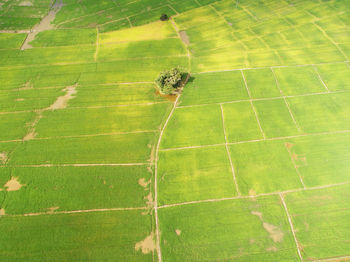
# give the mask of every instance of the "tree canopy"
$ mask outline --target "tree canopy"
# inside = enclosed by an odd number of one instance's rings
[[[158,77],[157,76],[156,83],[161,93],[166,94],[174,94],[176,93],[178,88],[180,87],[183,74],[180,70],[179,68],[172,68],[172,69],[165,71],[161,72]]]

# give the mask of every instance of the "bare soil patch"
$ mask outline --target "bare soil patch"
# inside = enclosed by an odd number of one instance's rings
[[[35,131],[36,130],[33,130],[31,131],[26,135],[25,136],[23,139],[23,141],[26,141],[34,139],[37,134]]]
[[[181,234],[181,230],[177,229],[176,228],[175,233],[179,236]]]
[[[264,219],[262,217],[262,213],[257,211],[252,211],[251,214],[259,217],[260,220]]]
[[[294,145],[294,144],[287,142],[286,141],[285,146],[289,149],[291,149]]]
[[[145,188],[146,190],[146,188],[150,183],[151,181],[150,180],[148,181],[145,180],[145,178],[140,178],[138,181],[139,185]]]
[[[5,214],[5,209],[2,209],[1,207],[0,212],[0,216],[6,215]]]
[[[54,213],[54,211],[55,211],[60,208],[58,206],[54,206],[49,208],[48,209],[48,213]]]
[[[298,154],[294,153],[293,152],[291,156],[293,160],[298,160]]]
[[[152,232],[151,235],[150,235],[143,240],[135,244],[135,248],[137,252],[138,251],[141,250],[143,254],[147,254],[154,251],[156,248],[155,242],[154,239],[154,235]]]
[[[280,242],[283,240],[284,234],[277,226],[264,222],[262,213],[257,211],[252,211],[251,214],[256,216],[263,222],[263,226],[265,230],[269,233],[271,239],[275,242]]]
[[[271,252],[277,252],[278,250],[279,249],[274,246],[271,247],[267,248],[266,251]]]
[[[31,81],[27,81],[21,88],[18,89],[20,90],[24,90],[33,89],[33,83]]]
[[[281,242],[283,240],[284,234],[279,228],[274,225],[264,222],[263,221],[263,226],[265,230],[269,233],[271,239],[275,242]]]
[[[0,155],[0,163],[5,164],[7,160],[8,159],[7,154],[6,152],[1,152]]]
[[[21,48],[21,50],[29,49],[33,47],[29,44],[29,43],[34,40],[37,34],[44,31],[54,29],[54,26],[50,23],[54,20],[57,13],[62,8],[63,4],[62,0],[56,0],[55,4],[52,7],[52,8],[47,15],[48,16],[43,17],[39,24],[33,27],[33,29],[29,32],[27,37],[24,42]],[[30,3],[29,1],[25,1],[21,3]]]
[[[19,6],[33,6],[32,2],[28,1],[24,1],[20,3]]]
[[[150,208],[152,208],[154,204],[153,199],[151,191],[144,199],[146,200],[146,205]]]
[[[12,177],[4,186],[5,190],[8,191],[16,191],[22,188],[23,185],[19,182],[17,177]]]
[[[68,103],[68,101],[74,98],[75,96],[73,95],[77,93],[76,88],[77,85],[75,84],[76,85],[66,87],[63,91],[64,91],[67,93],[63,96],[61,96],[57,98],[57,100],[47,109],[52,110],[63,109],[67,107]]]
[[[162,94],[158,91],[160,90],[156,90],[155,95],[158,96],[162,97],[166,99],[171,102],[175,102],[177,97],[177,95],[168,95]]]
[[[179,34],[182,41],[185,45],[189,45],[190,43],[190,41],[189,36],[188,36],[186,31],[180,31]]]
[[[256,194],[256,192],[252,189],[250,189],[248,193],[250,197],[251,196],[255,196]]]

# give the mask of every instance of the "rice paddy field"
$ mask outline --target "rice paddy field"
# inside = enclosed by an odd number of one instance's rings
[[[135,0],[0,0],[0,261],[350,261],[350,2],[346,0]],[[160,96],[154,81],[160,71],[176,67],[191,75],[179,96]],[[171,18],[167,21],[158,21],[163,12]]]

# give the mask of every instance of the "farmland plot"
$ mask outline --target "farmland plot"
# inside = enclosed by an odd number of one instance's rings
[[[32,48],[22,48],[32,28],[52,10],[52,1],[0,1],[0,260],[59,261],[270,261],[348,260],[350,255],[348,213],[350,157],[350,96],[350,24],[349,5],[347,1],[305,1],[157,0],[85,1],[63,0],[64,4],[52,20],[52,29],[40,31],[30,43]],[[154,81],[158,74],[173,67],[189,73],[188,81],[178,96],[160,96]],[[168,21],[158,21],[162,12],[171,17]]]

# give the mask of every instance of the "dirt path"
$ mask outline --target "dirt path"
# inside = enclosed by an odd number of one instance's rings
[[[51,214],[51,215],[56,214],[70,214],[81,213],[100,212],[117,211],[121,211],[140,210],[144,210],[148,208],[146,207],[141,207],[121,208],[115,208],[95,209],[82,210],[62,211],[54,211],[58,208],[56,207],[50,209],[49,208],[47,212],[29,213],[24,214],[8,215],[5,214],[5,216],[17,217],[20,216],[35,216]]]
[[[224,116],[224,112],[222,104],[220,104],[221,114],[223,129],[224,133],[225,141],[226,152],[229,160],[232,174],[234,183],[235,185],[236,191],[239,197],[241,194],[238,185],[236,177],[234,165],[233,163],[229,149],[228,142],[225,125]]]
[[[54,27],[51,23],[55,18],[56,14],[59,12],[63,5],[63,4],[62,0],[56,0],[55,4],[54,4],[49,12],[40,22],[40,23],[33,27],[32,31],[31,29],[21,48],[21,50],[29,49],[33,47],[29,43],[34,40],[37,34],[44,31],[54,29]]]
[[[158,207],[158,209],[167,208],[171,207],[187,205],[203,203],[214,202],[218,202],[230,200],[243,199],[254,199],[260,197],[278,195],[283,194],[283,195],[291,193],[301,192],[306,191],[310,191],[323,189],[336,187],[344,185],[349,185],[350,181],[346,181],[341,183],[324,185],[322,186],[303,188],[294,189],[278,192],[264,193],[253,195],[239,196],[223,198],[215,199],[198,200],[172,204],[164,205]]]
[[[303,260],[303,258],[301,254],[301,250],[300,245],[296,237],[295,231],[291,218],[284,199],[284,195],[283,194],[279,194],[280,198],[286,213],[291,230],[297,248],[298,254],[299,257],[302,262]]]
[[[249,97],[249,101],[252,109],[253,111],[258,125],[261,133],[264,140],[266,139],[266,136],[262,128],[257,112],[255,106],[254,106],[250,90],[247,83],[245,76],[243,72],[243,70],[241,70],[241,74],[244,81],[245,86]]]
[[[174,102],[173,107],[166,120],[160,132],[160,133],[156,148],[154,162],[155,167],[154,190],[154,210],[155,214],[156,232],[156,247],[158,259],[158,262],[162,262],[162,258],[160,244],[160,234],[158,214],[158,178],[157,180],[158,172],[158,162],[160,147],[161,140],[168,123],[171,118],[172,117],[177,106],[182,92],[182,90],[190,78],[191,66],[190,59],[191,61],[190,53],[187,45],[183,44],[187,50],[187,55],[189,62],[189,71],[185,81],[177,96],[175,101]],[[172,25],[177,33],[178,36],[181,41],[181,36],[180,34],[177,26],[173,19],[170,19]]]

